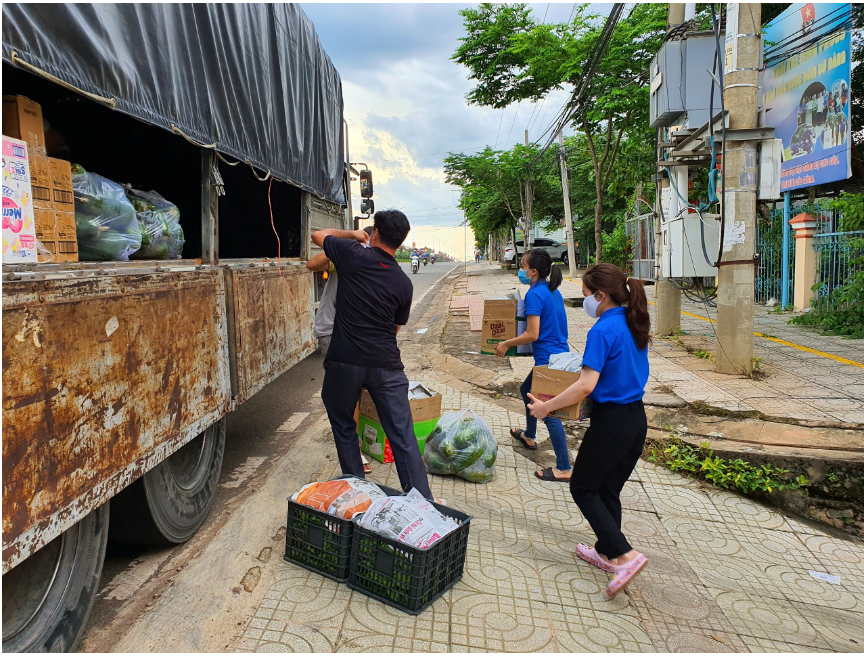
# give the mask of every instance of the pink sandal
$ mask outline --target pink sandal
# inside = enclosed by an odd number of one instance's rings
[[[578,543],[576,549],[576,555],[581,559],[607,572],[613,572],[613,565],[604,559],[597,553],[595,548],[590,547],[583,543]]]
[[[647,557],[643,554],[637,552],[637,556],[632,560],[622,565],[613,565],[612,569],[614,576],[606,588],[607,595],[611,598],[631,583],[634,578],[648,562]]]

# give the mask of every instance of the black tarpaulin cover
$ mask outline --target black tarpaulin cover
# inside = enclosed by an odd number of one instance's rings
[[[3,4],[2,58],[13,65],[12,53],[22,60],[83,91],[114,99],[116,110],[171,131],[174,125],[200,144],[213,144],[224,155],[251,162],[262,176],[269,170],[274,176],[327,199],[344,205],[342,124],[343,104],[340,77],[319,42],[313,25],[297,4],[228,3],[224,4]]]

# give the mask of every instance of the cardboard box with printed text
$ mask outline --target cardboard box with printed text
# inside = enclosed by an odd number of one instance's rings
[[[579,379],[581,373],[550,369],[546,366],[536,366],[533,370],[531,393],[538,400],[547,401],[555,397],[569,387]],[[586,399],[582,402],[559,409],[549,415],[562,419],[576,420],[588,418],[590,412],[590,399]]]
[[[381,462],[386,463],[393,462],[393,455],[376,407],[367,390],[363,389],[360,401],[358,428],[363,452]],[[423,453],[426,439],[435,428],[441,415],[442,397],[440,393],[432,393],[432,396],[425,398],[409,399],[415,434],[420,452]]]
[[[487,299],[484,303],[484,310],[481,337],[481,354],[494,355],[496,346],[499,342],[517,337],[517,317],[518,301],[514,299]],[[511,347],[507,352],[507,356],[517,356],[517,347]]]

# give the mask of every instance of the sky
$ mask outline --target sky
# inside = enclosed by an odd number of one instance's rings
[[[319,38],[342,78],[351,162],[365,162],[373,172],[375,209],[401,208],[413,225],[408,241],[442,250],[461,258],[467,240],[467,250],[473,250],[473,234],[464,235],[461,212],[456,208],[460,191],[444,182],[443,159],[449,151],[475,152],[488,145],[504,149],[523,139],[525,128],[534,139],[548,126],[567,99],[567,91],[555,91],[537,105],[525,102],[501,110],[466,105],[464,97],[473,87],[465,68],[450,60],[464,31],[459,10],[470,5],[438,3],[353,4],[303,3],[302,8],[314,24]],[[574,4],[530,4],[536,18],[550,22],[567,22]],[[356,181],[352,188],[354,215],[359,214],[359,187]],[[601,5],[594,5],[601,13],[609,13]]]

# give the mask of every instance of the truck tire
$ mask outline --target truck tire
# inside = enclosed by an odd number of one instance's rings
[[[186,542],[195,534],[205,520],[215,497],[222,467],[227,420],[223,417],[165,460],[127,487],[111,500],[113,520],[110,535],[111,539],[128,544],[171,545]]]
[[[105,555],[109,526],[109,503],[104,503],[54,540],[4,575],[2,581],[2,652],[70,652],[77,647],[97,592]]]

